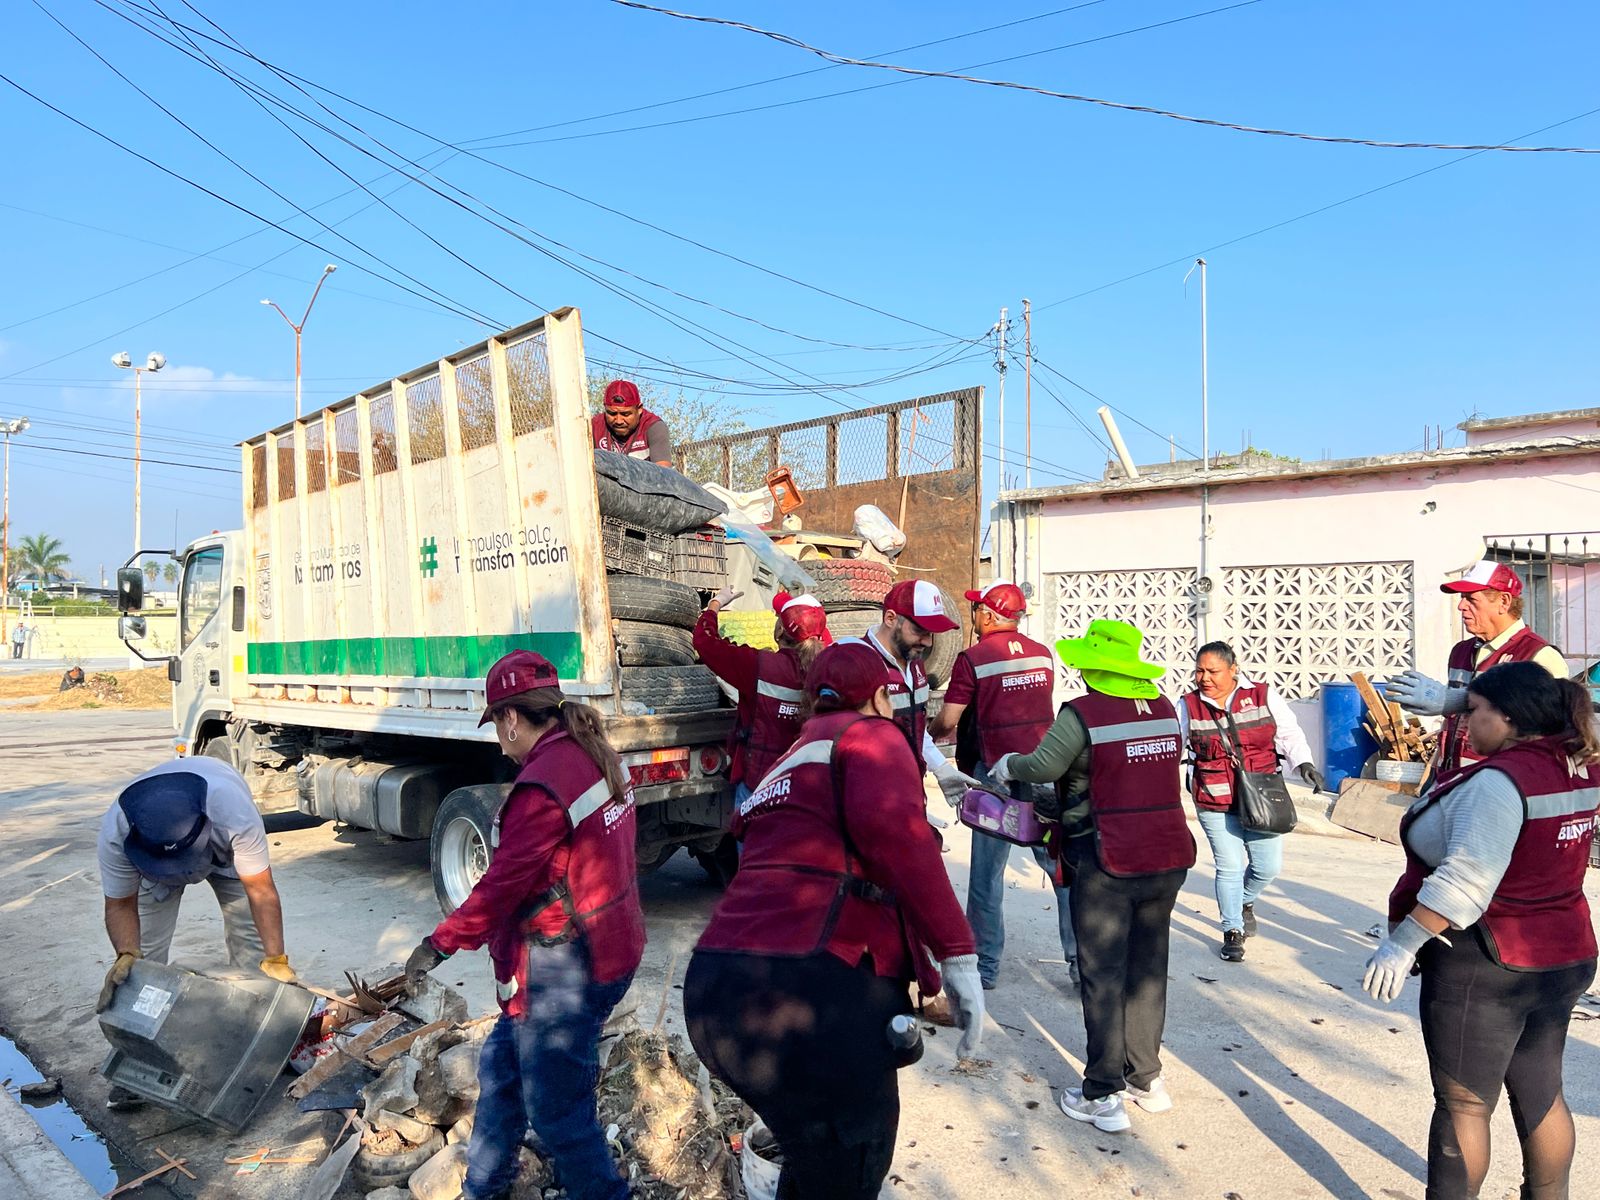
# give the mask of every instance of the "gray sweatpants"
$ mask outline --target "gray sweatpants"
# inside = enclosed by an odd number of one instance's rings
[[[213,874],[206,879],[217,899],[221,911],[230,964],[235,967],[255,969],[264,957],[264,948],[242,883],[236,878]],[[148,960],[167,963],[185,887],[170,888],[142,879],[138,902],[142,956]],[[163,900],[155,899],[158,890],[167,894]]]

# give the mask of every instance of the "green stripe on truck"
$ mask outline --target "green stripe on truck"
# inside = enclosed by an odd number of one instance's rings
[[[247,645],[247,674],[256,675],[380,676],[442,678],[482,678],[495,660],[516,649],[533,650],[550,660],[563,678],[577,677],[582,669],[581,637],[573,631],[497,635],[328,639],[282,642],[257,642]]]

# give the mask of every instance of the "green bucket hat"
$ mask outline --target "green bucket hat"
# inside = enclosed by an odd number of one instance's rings
[[[1165,674],[1166,667],[1142,661],[1139,656],[1143,636],[1140,630],[1128,623],[1112,620],[1096,620],[1090,623],[1083,637],[1063,639],[1056,643],[1055,649],[1065,666],[1085,671],[1105,672],[1143,680],[1153,680]]]

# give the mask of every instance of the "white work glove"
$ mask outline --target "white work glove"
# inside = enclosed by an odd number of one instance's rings
[[[974,1057],[981,1043],[982,1028],[985,1012],[984,994],[978,969],[976,953],[946,958],[939,964],[943,983],[943,990],[949,1001],[956,1026],[963,1031],[956,1051],[960,1059]]]
[[[719,611],[744,594],[741,590],[737,590],[729,586],[724,586],[713,598],[711,604]]]
[[[1386,686],[1387,698],[1397,703],[1403,708],[1422,715],[1437,716],[1462,708],[1465,694],[1463,689],[1453,689],[1440,682],[1413,670],[1407,670],[1389,680]],[[1452,704],[1451,692],[1461,692],[1460,702]]]
[[[1010,764],[1016,756],[1014,752],[1004,754],[993,764],[988,767],[988,771],[991,781],[1002,789],[1006,789],[1013,780],[1010,770]]]
[[[967,791],[972,788],[979,788],[983,786],[978,780],[960,771],[954,763],[947,761],[941,766],[933,768],[933,773],[945,799],[953,808],[959,808]]]
[[[1408,914],[1382,941],[1367,962],[1363,979],[1363,988],[1375,999],[1390,1002],[1399,996],[1414,965],[1417,953],[1434,935]]]

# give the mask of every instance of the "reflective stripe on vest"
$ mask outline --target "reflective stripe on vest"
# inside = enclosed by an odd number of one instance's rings
[[[1115,741],[1131,741],[1137,739],[1171,735],[1175,737],[1179,729],[1177,718],[1152,718],[1089,728],[1089,734],[1092,746]]]
[[[758,679],[756,689],[758,694],[784,702],[795,703],[800,703],[805,699],[802,689],[786,687],[769,682],[763,679]]]
[[[604,777],[583,792],[567,806],[566,813],[570,825],[575,828],[584,820],[607,805],[611,801],[613,794],[609,784]]]
[[[889,697],[892,707],[896,710],[909,710],[914,705],[926,705],[930,694],[928,686],[924,683],[913,693],[902,690],[891,693]]]
[[[1048,657],[1031,656],[1022,658],[1008,659],[979,665],[974,668],[974,676],[979,679],[1005,675],[1042,671],[1053,672],[1053,661]]]

